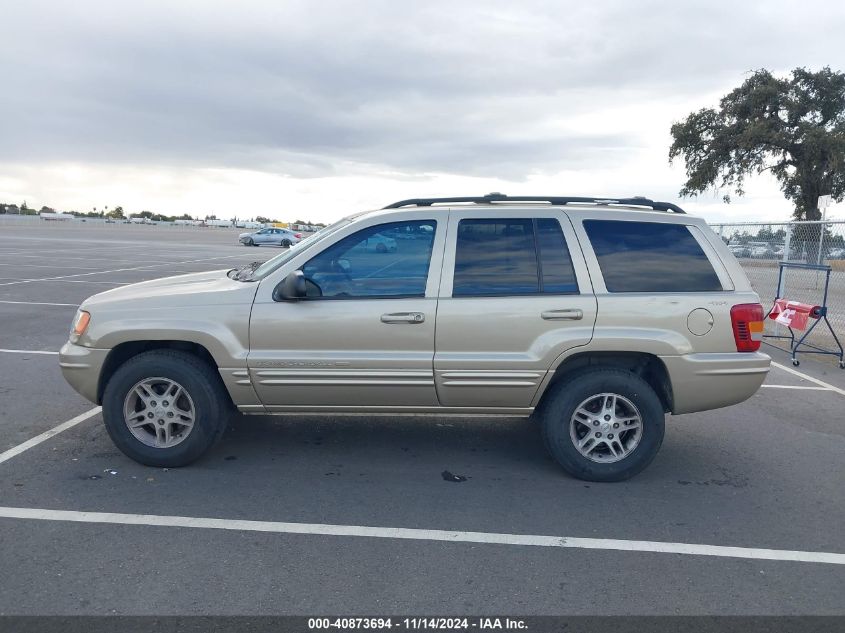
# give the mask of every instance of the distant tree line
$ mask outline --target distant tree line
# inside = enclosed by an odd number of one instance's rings
[[[26,200],[19,205],[12,203],[0,203],[0,214],[37,215],[41,213],[65,213],[76,217],[89,218],[106,218],[118,220],[123,220],[132,217],[149,219],[158,222],[173,222],[177,220],[196,221],[203,220],[217,220],[217,214],[209,214],[203,218],[195,217],[186,213],[179,215],[167,215],[146,210],[126,215],[122,206],[116,206],[111,209],[107,206],[100,209],[94,208],[90,211],[80,211],[76,210],[60,211],[44,205],[38,210],[28,207]],[[263,216],[256,216],[252,221],[266,224],[283,223],[283,221]],[[296,220],[294,224],[305,224],[317,226],[325,226],[324,224],[300,220]],[[234,222],[239,219],[235,217]]]
[[[784,244],[787,232],[781,227],[774,231],[772,226],[764,225],[755,234],[746,229],[732,234],[730,236],[722,235],[723,242],[734,244],[746,244],[750,242],[764,242],[772,244]],[[823,242],[827,248],[845,248],[845,236],[833,233],[829,226],[825,226]],[[796,243],[818,243],[819,235],[817,231],[808,237],[806,231],[798,234],[793,234],[792,241]]]

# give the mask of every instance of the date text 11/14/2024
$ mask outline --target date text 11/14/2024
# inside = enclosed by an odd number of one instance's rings
[[[527,628],[525,621],[517,618],[499,617],[480,617],[476,618],[454,617],[405,617],[397,618],[385,617],[338,617],[334,618],[325,617],[321,618],[308,618],[308,630],[383,630],[388,629],[415,630],[523,630]]]

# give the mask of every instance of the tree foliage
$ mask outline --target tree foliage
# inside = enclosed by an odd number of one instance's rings
[[[718,109],[706,108],[691,114],[683,121],[671,126],[673,142],[669,152],[670,162],[678,157],[684,158],[687,180],[680,192],[680,196],[694,196],[713,188],[729,189],[740,196],[744,194],[744,183],[748,176],[769,171],[775,176],[785,197],[794,203],[794,219],[813,220],[821,219],[816,205],[820,195],[830,195],[839,203],[845,198],[845,75],[826,67],[815,73],[800,67],[792,71],[790,78],[777,78],[765,69],[753,72],[740,86],[721,99]],[[730,201],[730,194],[724,196],[726,202]]]

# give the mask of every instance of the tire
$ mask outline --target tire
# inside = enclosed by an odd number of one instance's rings
[[[626,480],[639,473],[650,464],[658,452],[664,437],[664,411],[661,401],[650,385],[637,375],[623,370],[608,368],[586,372],[558,385],[544,404],[541,414],[541,430],[546,448],[567,473],[578,479],[596,482],[612,482]],[[590,457],[584,455],[575,444],[579,441],[585,442],[583,451],[590,453]],[[639,417],[639,426],[626,429],[624,425],[635,425],[634,418]],[[613,410],[603,408],[610,401]]]
[[[281,246],[286,248],[290,248],[292,244],[290,240],[285,239],[281,241]]]
[[[218,442],[226,429],[232,407],[220,378],[215,370],[193,355],[175,350],[157,350],[140,354],[130,359],[118,368],[109,380],[104,391],[102,413],[106,428],[115,445],[127,456],[144,465],[160,467],[181,467],[194,462]],[[173,383],[177,401],[169,404],[164,388],[167,383]],[[130,416],[136,417],[136,428],[131,430],[126,418]],[[145,402],[137,395],[141,392],[146,393],[148,398]],[[142,426],[146,415],[153,419]],[[193,421],[190,427],[186,426],[189,416]],[[160,439],[160,435],[167,435],[170,439]],[[178,392],[175,387],[182,387],[183,391]],[[164,407],[165,403],[172,405],[169,409]],[[134,389],[140,385],[140,392]]]
[[[247,240],[245,240],[244,244],[249,247],[251,246],[255,246],[255,244],[252,238],[247,238]]]

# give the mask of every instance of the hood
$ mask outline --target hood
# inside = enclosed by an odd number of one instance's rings
[[[141,282],[109,290],[86,299],[80,307],[86,309],[103,305],[126,304],[126,308],[134,304],[141,304],[147,309],[160,307],[216,305],[251,302],[257,289],[258,283],[236,281],[227,276],[228,268],[211,271],[174,276]]]

